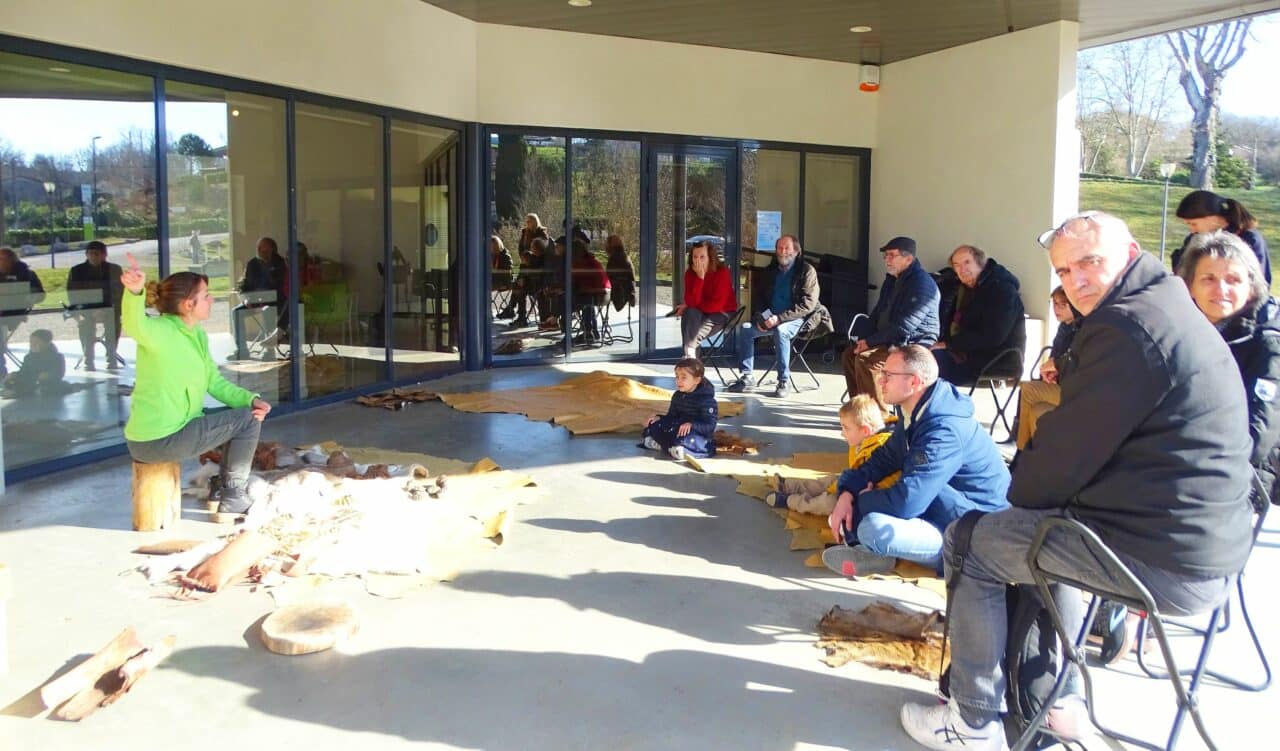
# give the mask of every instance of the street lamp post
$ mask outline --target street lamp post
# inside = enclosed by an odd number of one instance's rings
[[[1162,266],[1165,260],[1166,231],[1168,210],[1168,201],[1170,181],[1171,177],[1176,169],[1176,163],[1164,163],[1160,166],[1159,171],[1164,180],[1163,206],[1161,227],[1160,258]]]
[[[50,262],[51,268],[56,268],[56,240],[54,236],[53,195],[56,189],[55,183],[46,180],[43,185],[47,195],[47,201],[49,216],[50,240]]]
[[[91,202],[90,204],[92,224],[94,228],[94,235],[96,238],[97,225],[98,225],[96,213],[97,207],[97,184],[96,161],[96,141],[101,139],[103,136],[95,136],[91,138],[92,164],[91,168],[92,174],[92,179]]]

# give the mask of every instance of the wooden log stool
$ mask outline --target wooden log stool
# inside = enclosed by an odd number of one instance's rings
[[[143,463],[135,461],[132,466],[132,487],[133,529],[139,531],[151,531],[171,527],[177,522],[181,514],[181,491],[180,464],[176,462],[158,463]]]

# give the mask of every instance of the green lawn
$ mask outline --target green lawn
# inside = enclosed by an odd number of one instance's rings
[[[1143,248],[1158,255],[1160,247],[1161,213],[1163,194],[1163,183],[1142,184],[1088,180],[1081,180],[1079,205],[1082,210],[1097,209],[1117,215],[1126,221]],[[1269,186],[1246,190],[1223,189],[1214,192],[1240,201],[1259,221],[1259,231],[1268,238],[1273,269],[1280,270],[1280,188]],[[1171,186],[1169,192],[1169,214],[1166,241],[1166,258],[1179,247],[1187,231],[1186,226],[1175,215],[1177,204],[1191,190],[1184,186]],[[1273,294],[1280,292],[1280,273],[1273,276]]]

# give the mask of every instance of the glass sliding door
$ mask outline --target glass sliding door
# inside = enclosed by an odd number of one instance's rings
[[[646,328],[651,344],[645,349],[661,356],[678,356],[682,343],[680,320],[671,313],[684,299],[684,279],[690,247],[700,240],[708,240],[715,246],[723,262],[734,268],[739,258],[737,237],[733,230],[737,219],[737,161],[735,149],[670,145],[657,145],[652,148],[648,167],[654,226],[649,253],[653,263],[646,264],[642,288],[651,291],[652,304],[645,304]]]

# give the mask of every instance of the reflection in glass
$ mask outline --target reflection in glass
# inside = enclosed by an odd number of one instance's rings
[[[659,350],[678,349],[683,345],[679,319],[668,316],[674,306],[684,300],[683,279],[687,264],[688,250],[695,239],[708,238],[715,245],[723,257],[728,224],[726,212],[727,177],[727,161],[726,157],[661,153],[657,157],[656,216],[657,280],[656,297],[655,348]]]
[[[640,151],[638,142],[597,139],[573,139],[573,208],[575,213],[572,267],[573,359],[581,359],[638,352],[638,304],[636,276],[639,260],[640,219]]]
[[[785,234],[799,236],[800,170],[800,152],[750,148],[744,150],[742,165],[742,243],[745,255],[758,249],[772,254],[778,236]]]
[[[806,154],[805,229],[805,250],[810,253],[832,254],[852,259],[859,257],[860,215],[860,157],[852,155],[810,153]]]
[[[565,268],[567,260],[564,238],[566,231],[564,199],[565,151],[563,138],[501,133],[491,135],[489,155],[493,202],[489,222],[492,233],[486,244],[490,269],[490,309],[493,335],[492,348],[494,361],[528,358],[549,358],[563,355]],[[504,269],[503,251],[511,258],[512,278],[508,281]]]
[[[299,321],[292,328],[290,342],[304,358],[302,398],[321,396],[385,379],[386,356],[373,320],[380,318],[384,298],[382,278],[377,269],[384,256],[383,207],[383,119],[358,112],[301,103],[296,108],[298,240],[307,247],[308,282],[299,293]]]
[[[393,378],[400,379],[455,367],[460,363],[459,347],[457,238],[458,216],[456,160],[458,145],[456,132],[403,121],[391,122],[392,241],[393,255],[391,266],[392,310]],[[380,315],[372,319],[375,332],[384,325]],[[374,336],[374,342],[381,345],[381,337]]]
[[[214,300],[210,319],[203,324],[209,336],[211,354],[227,379],[274,403],[290,400],[287,239],[287,176],[285,152],[285,106],[282,100],[170,81],[166,87],[166,102],[170,269],[205,274]],[[222,406],[206,395],[206,408]]]
[[[156,278],[157,263],[153,79],[59,61],[0,52],[0,246],[11,249],[0,253],[0,414],[3,424],[3,469],[11,469],[123,442],[121,427],[127,414],[127,387],[133,380],[136,348],[130,338],[119,339],[120,266],[130,252],[150,279]],[[106,250],[85,251],[85,244],[97,240]]]

